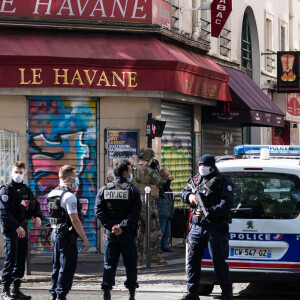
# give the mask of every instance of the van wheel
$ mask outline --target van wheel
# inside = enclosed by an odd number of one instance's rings
[[[200,284],[199,291],[199,295],[205,296],[209,296],[213,290],[214,289],[214,285],[212,284]]]

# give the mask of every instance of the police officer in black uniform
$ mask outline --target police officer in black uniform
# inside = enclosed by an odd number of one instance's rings
[[[24,275],[28,246],[28,238],[27,225],[29,220],[33,217],[33,225],[38,229],[41,225],[42,215],[39,202],[35,199],[30,187],[23,183],[23,179],[25,174],[25,163],[21,161],[17,161],[12,165],[11,177],[10,181],[0,189],[0,211],[1,231],[4,235],[4,246],[5,258],[2,273],[2,286],[1,299],[3,300],[18,299],[31,299],[31,296],[24,295],[20,290],[21,280]],[[13,284],[11,291],[10,290],[10,285]]]
[[[52,228],[51,239],[53,247],[53,269],[51,278],[52,286],[49,291],[52,296],[52,300],[66,300],[66,296],[71,289],[74,275],[76,270],[78,253],[77,246],[77,239],[79,235],[83,242],[85,251],[89,251],[89,243],[82,225],[83,221],[81,213],[81,205],[71,189],[77,187],[79,183],[75,167],[69,165],[65,165],[60,168],[59,173],[60,182],[59,186],[49,193],[47,200],[48,208],[50,211],[50,216],[49,220]]]
[[[101,287],[103,291],[104,300],[111,300],[110,291],[115,284],[115,276],[120,254],[122,254],[123,260],[126,270],[127,278],[124,283],[129,292],[129,300],[135,300],[135,290],[138,286],[137,279],[137,253],[136,242],[137,224],[141,210],[141,196],[139,190],[130,183],[132,179],[132,171],[130,162],[127,160],[121,160],[116,166],[114,170],[115,180],[108,183],[100,189],[96,197],[95,212],[105,230],[104,255],[104,265],[103,280]]]
[[[232,292],[232,283],[230,278],[229,269],[226,260],[229,254],[229,245],[228,240],[229,224],[231,221],[230,212],[233,202],[233,186],[230,178],[221,174],[218,170],[215,164],[215,157],[209,154],[201,156],[199,162],[199,173],[192,179],[200,193],[208,214],[207,218],[203,221],[203,212],[197,208],[196,198],[190,185],[185,186],[182,196],[182,202],[190,204],[194,211],[194,215],[192,219],[192,224],[188,239],[188,257],[187,280],[187,287],[188,293],[180,299],[183,300],[199,300],[199,286],[201,267],[201,263],[205,248],[208,248],[213,261],[216,278],[222,290],[221,300],[229,300],[233,299]]]

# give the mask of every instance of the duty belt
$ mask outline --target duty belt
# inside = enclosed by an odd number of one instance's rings
[[[63,223],[63,218],[54,218],[50,217],[49,220],[50,224],[55,224],[55,225]]]

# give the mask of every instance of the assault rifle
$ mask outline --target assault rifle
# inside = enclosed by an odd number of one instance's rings
[[[188,186],[192,189],[192,193],[196,196],[197,207],[196,210],[198,209],[202,211],[203,217],[198,223],[200,223],[206,219],[208,219],[207,218],[209,214],[206,209],[204,203],[203,203],[200,191],[199,191],[194,182],[193,178],[190,177],[188,182]]]

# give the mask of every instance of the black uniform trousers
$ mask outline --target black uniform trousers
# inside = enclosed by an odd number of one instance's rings
[[[116,236],[108,230],[105,231],[104,254],[104,264],[103,281],[101,285],[101,289],[111,289],[115,284],[115,280],[116,270],[118,265],[120,254],[122,254],[124,266],[125,266],[127,278],[124,284],[128,289],[134,288],[138,288],[137,277],[137,255],[136,240],[135,234],[129,230],[123,231],[122,235]]]
[[[199,283],[201,275],[201,263],[205,249],[207,246],[213,262],[216,278],[218,283],[221,287],[223,295],[227,295],[232,293],[232,283],[230,278],[229,269],[226,259],[228,258],[229,252],[228,233],[224,233],[220,232],[220,225],[212,222],[204,225],[193,225],[189,233],[188,240],[188,247],[187,288],[190,293],[198,293],[199,289]]]
[[[28,241],[27,224],[23,227],[27,235],[23,238],[19,238],[16,230],[8,229],[4,235],[4,248],[5,258],[2,273],[2,283],[4,286],[8,286],[12,283],[16,285],[20,286],[22,277],[23,278],[25,270],[25,265],[27,257],[28,249]]]
[[[54,230],[53,230],[51,234],[51,239],[53,247],[53,259],[52,257],[53,269],[51,278],[52,286],[49,292],[53,295],[57,295],[66,296],[71,289],[73,280],[77,265],[78,251],[76,243],[71,243],[70,237],[68,234],[64,236],[61,235]]]

